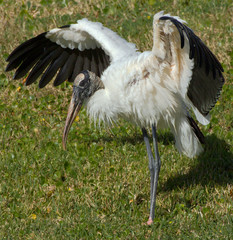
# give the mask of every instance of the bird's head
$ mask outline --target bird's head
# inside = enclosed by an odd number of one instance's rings
[[[102,82],[98,76],[97,77],[95,73],[86,70],[77,75],[77,76],[74,81],[73,88],[73,92],[69,107],[65,125],[63,133],[63,137],[62,141],[64,150],[66,147],[66,143],[68,134],[71,126],[80,110],[81,110],[82,105],[86,103],[91,96],[98,90],[104,88],[104,86]]]

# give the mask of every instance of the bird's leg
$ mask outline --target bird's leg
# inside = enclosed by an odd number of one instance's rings
[[[153,145],[154,147],[155,157],[153,166],[154,170],[154,176],[153,183],[150,184],[153,184],[153,192],[151,197],[151,201],[150,216],[148,222],[149,225],[152,224],[153,220],[154,220],[155,210],[156,197],[158,181],[161,164],[161,162],[158,149],[158,143],[157,139],[156,128],[154,124],[152,126]]]
[[[154,169],[153,165],[156,165],[153,163],[155,163],[152,151],[150,145],[149,140],[146,129],[144,128],[142,128],[143,135],[146,146],[148,156],[149,160],[149,167],[151,179],[150,198],[151,196],[152,198],[153,190],[154,185],[152,184],[154,180]]]
[[[155,154],[155,161],[158,168],[158,172],[160,171],[161,163],[161,162],[158,149],[158,142],[157,138],[156,129],[155,125],[153,123],[152,128],[153,143]]]
[[[151,182],[150,201],[150,215],[147,224],[150,225],[154,222],[153,221],[155,214],[155,209],[156,195],[158,180],[161,163],[159,155],[157,141],[156,128],[154,124],[152,126],[153,144],[155,153],[155,157],[154,159],[153,154],[150,145],[146,129],[144,128],[142,128],[143,135],[147,150],[149,161],[149,167],[151,178]]]

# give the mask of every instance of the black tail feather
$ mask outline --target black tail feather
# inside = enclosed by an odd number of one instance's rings
[[[205,138],[203,134],[199,128],[197,124],[192,117],[188,116],[187,117],[187,118],[189,122],[189,123],[198,139],[199,139],[200,143],[204,144],[205,142]]]

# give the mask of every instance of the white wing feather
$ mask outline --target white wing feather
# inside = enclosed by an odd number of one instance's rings
[[[164,16],[170,17],[170,14],[163,14],[163,11],[154,15],[153,25],[154,31],[153,47],[152,51],[155,56],[166,62],[171,66],[170,70],[170,74],[172,81],[176,82],[177,92],[180,92],[183,99],[187,106],[193,109],[194,113],[197,118],[199,122],[205,125],[209,123],[209,115],[203,116],[195,106],[191,102],[187,95],[189,85],[192,78],[193,71],[194,65],[194,59],[189,59],[190,48],[189,41],[185,32],[184,34],[184,46],[185,47],[181,48],[181,42],[180,35],[175,25],[169,20],[165,21],[161,21],[160,18]],[[171,16],[182,24],[186,22],[185,21],[176,16],[177,17]]]
[[[46,34],[46,38],[50,39],[51,41],[56,43],[64,48],[76,49],[76,48],[82,51],[86,49],[95,49],[96,47],[100,47],[104,50],[106,54],[110,56],[110,61],[116,61],[124,56],[134,54],[137,50],[135,44],[127,42],[127,41],[111,30],[103,26],[101,23],[88,21],[85,17],[84,19],[78,20],[76,24],[72,24],[66,28],[57,28],[50,31]]]

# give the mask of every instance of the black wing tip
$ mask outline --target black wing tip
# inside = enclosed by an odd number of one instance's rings
[[[69,24],[66,25],[58,27],[61,29],[66,28],[70,28],[71,25]]]
[[[8,63],[8,64],[4,70],[6,72],[13,70],[15,68],[11,69],[10,68],[10,63]]]
[[[39,82],[38,86],[40,90],[41,89],[44,88],[47,84],[48,83],[44,84],[43,82]]]
[[[158,19],[160,20],[166,20],[175,19],[173,17],[169,16],[163,16]]]
[[[46,37],[45,37],[48,32],[44,32],[40,34],[25,41],[18,45],[9,55],[6,60],[7,62],[11,61],[12,57],[14,57],[14,56],[19,50],[27,48],[27,46],[29,46],[35,43],[36,42],[46,39]]]
[[[12,54],[9,54],[7,58],[4,60],[7,62],[9,62],[10,56]]]
[[[28,57],[28,53],[32,53],[34,48],[38,47],[40,44],[45,43],[46,39],[45,36],[47,33],[48,32],[43,32],[37,36],[27,40],[22,43],[15,48],[8,56],[5,61],[8,63],[5,69],[5,72],[11,71],[18,68],[24,60]],[[18,73],[16,72],[13,78],[16,79],[18,79],[22,77],[17,77]]]

